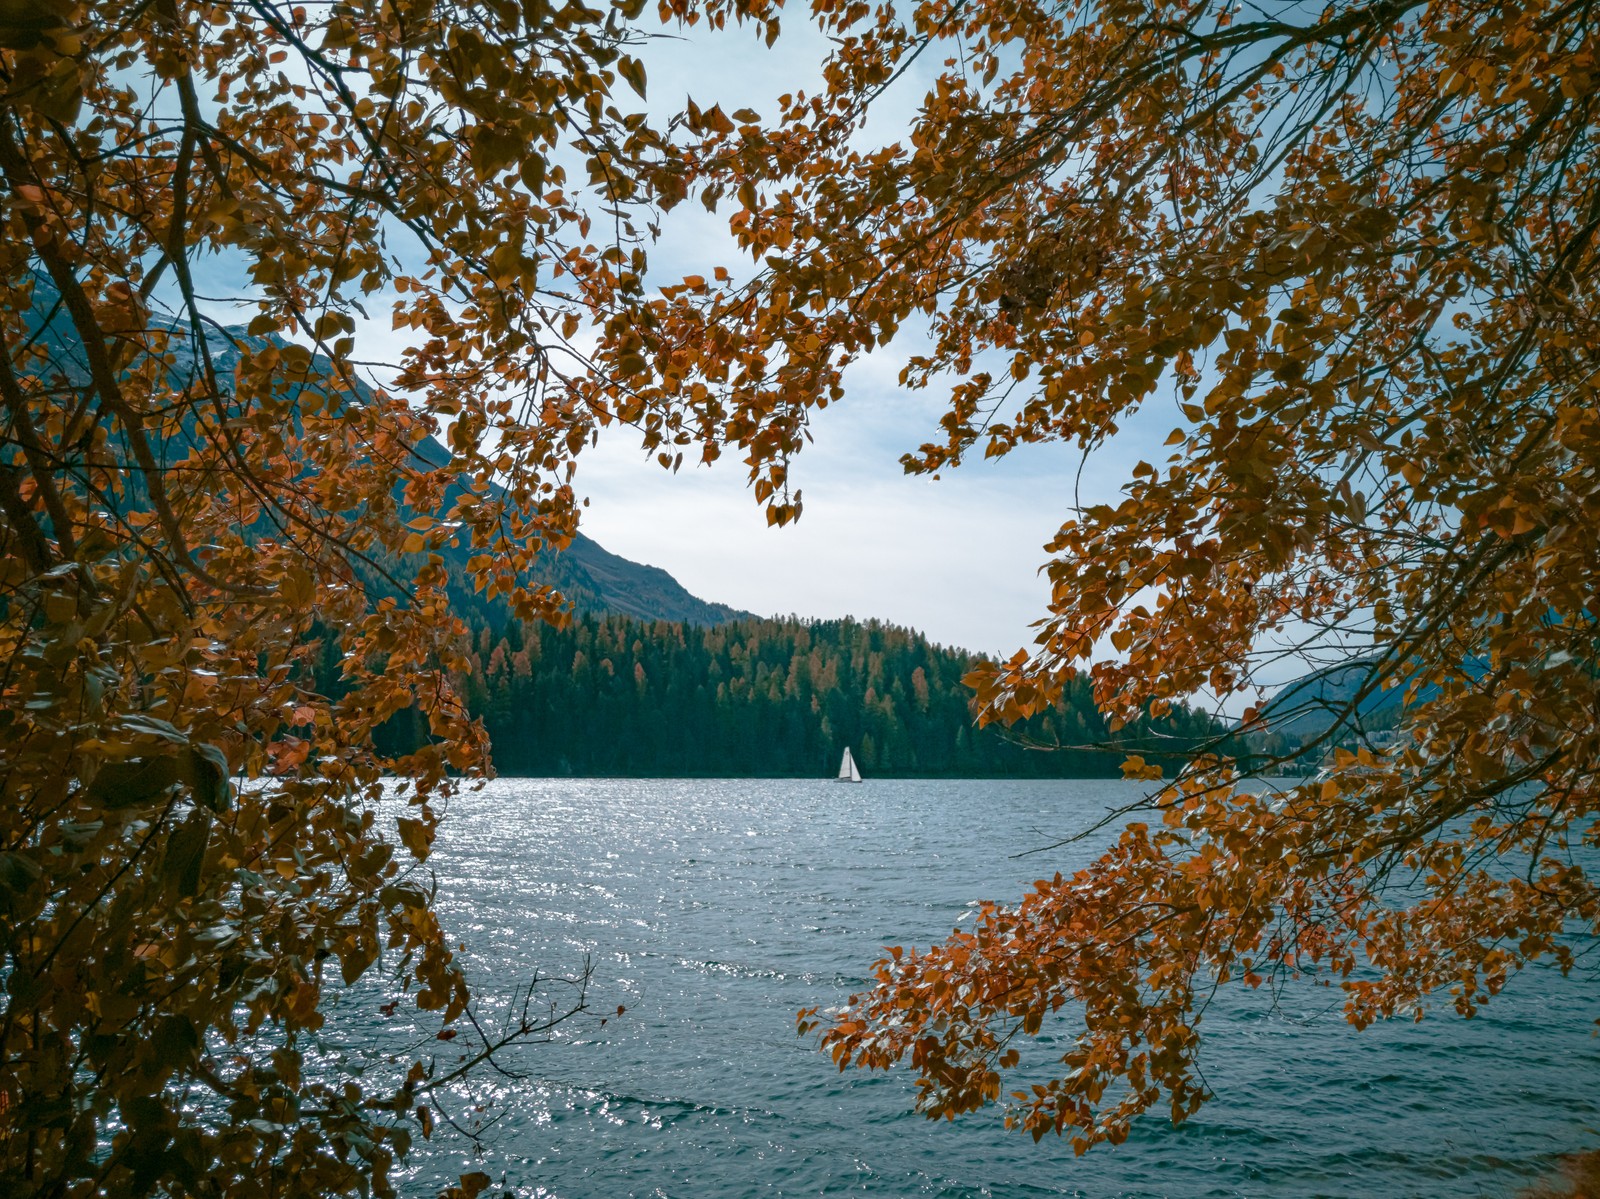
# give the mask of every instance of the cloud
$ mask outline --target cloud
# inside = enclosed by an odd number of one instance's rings
[[[911,393],[897,379],[908,356],[926,348],[926,334],[910,321],[893,344],[850,366],[845,400],[811,416],[813,442],[792,466],[791,480],[804,493],[805,516],[790,529],[770,529],[748,490],[738,454],[727,454],[712,468],[689,467],[671,476],[641,453],[634,430],[613,427],[580,460],[577,485],[590,502],[582,527],[609,550],[666,569],[700,596],[767,614],[876,617],[919,628],[940,642],[1005,655],[1033,642],[1031,624],[1045,615],[1049,588],[1037,572],[1047,559],[1043,549],[1080,494],[1085,503],[1115,500],[1135,459],[1161,460],[1160,443],[1174,422],[1165,402],[1138,416],[1086,463],[1072,446],[1026,447],[997,462],[975,460],[937,481],[904,475],[900,456],[937,437],[946,396],[937,388]],[[636,102],[663,126],[691,95],[701,107],[750,108],[770,119],[781,93],[817,90],[821,65],[832,44],[807,20],[794,20],[770,51],[748,30],[663,30],[638,52],[649,72],[648,101]],[[664,282],[720,264],[748,274],[727,228],[727,211],[712,213],[690,201],[666,216],[661,239],[650,247],[653,280]],[[920,64],[876,105],[865,137],[892,142],[908,127],[935,64]],[[222,320],[246,320],[252,311],[227,302],[248,297],[237,255],[218,255],[196,263],[202,290]],[[391,293],[366,298],[372,320],[360,322],[358,358],[395,363],[414,333],[390,328]],[[376,381],[387,382],[388,370],[374,367]],[[636,99],[619,87],[618,103]]]
[[[940,642],[996,653],[1008,653],[1031,638],[1027,625],[1042,614],[1047,588],[1035,573],[1044,556],[1039,547],[1055,527],[1055,511],[1000,499],[1015,483],[986,487],[977,479],[908,479],[887,467],[846,477],[832,464],[820,465],[804,488],[806,510],[797,525],[770,529],[733,463],[669,474],[642,462],[605,437],[580,471],[580,488],[592,498],[583,527],[614,553],[664,566],[696,594],[764,614],[878,617],[921,629]]]
[[[1072,446],[1027,447],[995,463],[975,459],[939,480],[905,476],[899,457],[938,437],[945,396],[938,389],[910,393],[897,380],[907,356],[927,348],[926,334],[908,322],[894,344],[853,365],[845,375],[846,399],[810,416],[811,444],[790,467],[791,484],[804,494],[805,514],[794,528],[769,528],[748,490],[737,454],[670,476],[645,458],[631,429],[608,429],[579,466],[578,487],[590,500],[584,530],[614,552],[663,567],[697,594],[765,614],[878,617],[919,628],[941,642],[1007,655],[1034,639],[1030,625],[1045,615],[1049,588],[1037,572],[1047,557],[1042,548],[1080,495],[1084,503],[1115,501],[1137,458],[1161,461],[1160,445],[1173,422],[1166,403],[1134,417],[1111,443],[1085,462]],[[747,30],[713,32],[698,28],[657,37],[641,53],[650,77],[647,108],[658,123],[668,120],[689,95],[703,108],[717,102],[727,111],[748,107],[770,119],[781,93],[816,90],[830,43],[807,21],[791,23],[770,52]],[[739,276],[748,271],[726,229],[727,212],[709,213],[692,201],[667,214],[661,239],[651,250],[653,275],[659,282],[726,264]],[[876,105],[866,137],[889,143],[907,131],[935,65],[921,63]]]
[[[611,551],[665,568],[697,595],[767,615],[795,613],[812,617],[876,617],[917,628],[943,643],[1006,656],[1033,642],[1032,623],[1045,616],[1049,586],[1037,573],[1048,557],[1043,547],[1070,514],[1077,494],[1085,504],[1115,499],[1138,457],[1160,460],[1158,448],[1173,422],[1162,402],[1131,420],[1109,446],[1084,461],[1071,445],[1028,446],[994,462],[975,458],[939,479],[905,475],[899,457],[937,434],[943,394],[909,392],[897,386],[901,352],[892,347],[851,368],[843,401],[811,416],[812,442],[791,466],[791,481],[803,494],[804,512],[797,526],[770,528],[747,487],[745,471],[736,454],[726,454],[710,467],[688,466],[673,475],[646,459],[631,428],[608,428],[580,464],[576,488],[591,502],[583,517],[583,529]]]

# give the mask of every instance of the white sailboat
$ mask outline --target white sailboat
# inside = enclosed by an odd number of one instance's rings
[[[863,781],[855,763],[850,747],[845,747],[843,754],[837,781],[859,783]]]

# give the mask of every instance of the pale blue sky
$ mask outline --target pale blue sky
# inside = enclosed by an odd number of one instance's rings
[[[814,415],[814,442],[791,468],[792,483],[804,492],[805,515],[788,529],[771,529],[749,491],[737,454],[672,476],[643,454],[632,429],[613,427],[580,460],[576,488],[589,500],[583,530],[613,552],[666,569],[697,595],[763,614],[875,617],[918,628],[939,642],[1006,656],[1033,640],[1030,625],[1046,614],[1042,547],[1069,512],[1080,459],[1071,446],[1033,447],[999,461],[975,461],[940,480],[905,476],[898,458],[935,435],[944,397],[938,392],[907,393],[897,386],[898,369],[920,344],[909,328],[893,345],[851,368],[845,401]],[[771,51],[747,31],[677,31],[644,47],[650,113],[663,125],[692,96],[701,107],[750,108],[770,116],[780,93],[814,89],[828,44],[797,10]],[[747,270],[726,230],[726,213],[712,214],[690,202],[667,216],[661,241],[652,248],[652,275],[659,283],[726,264],[737,276]],[[1113,499],[1137,457],[1155,457],[1178,416],[1170,401],[1157,401],[1087,465],[1080,482],[1085,503]],[[896,140],[919,104],[938,57],[926,56],[876,107],[865,138]],[[390,330],[386,302],[375,296],[366,308],[375,318],[357,329],[358,358],[396,362],[405,336]],[[196,264],[201,289],[219,298],[240,293],[238,263],[212,257]],[[621,84],[615,99],[625,109],[637,101]],[[239,317],[221,304],[222,319]]]
[[[805,515],[788,529],[771,529],[749,491],[738,454],[672,476],[641,451],[635,431],[615,426],[581,457],[575,487],[588,502],[582,529],[614,553],[664,568],[697,595],[766,615],[878,618],[919,629],[939,642],[1006,657],[1034,642],[1034,624],[1046,615],[1045,544],[1071,514],[1075,484],[1083,504],[1116,502],[1138,459],[1164,463],[1166,434],[1184,421],[1166,387],[1081,467],[1077,450],[1065,445],[1030,447],[997,461],[975,460],[938,480],[904,475],[899,457],[935,436],[945,397],[937,391],[906,392],[896,383],[900,366],[923,345],[909,324],[895,343],[850,368],[844,401],[812,415],[814,441],[791,467],[791,484],[804,491]],[[649,76],[648,111],[663,126],[691,95],[701,107],[750,108],[769,118],[781,93],[815,88],[829,43],[796,11],[774,49],[764,48],[748,31],[675,31],[642,49]],[[739,278],[750,270],[726,231],[726,213],[710,214],[693,201],[668,214],[652,256],[652,280],[661,284],[724,264]],[[898,139],[908,126],[942,57],[929,53],[880,100],[862,140],[877,146]],[[247,289],[235,257],[218,255],[196,263],[199,288],[217,299],[216,315],[237,321]],[[408,335],[392,331],[386,299],[374,295],[366,305],[373,318],[357,328],[357,358],[397,363]],[[1264,672],[1275,683],[1302,673],[1294,664],[1280,662]],[[624,109],[638,104],[632,92],[619,83],[615,100]],[[391,248],[403,256],[412,251],[402,235]]]
[[[812,444],[791,469],[793,483],[804,492],[805,512],[796,526],[773,530],[748,492],[737,456],[671,476],[645,460],[630,429],[610,429],[580,465],[578,487],[590,500],[584,529],[613,552],[661,566],[699,595],[764,614],[877,617],[916,627],[940,642],[1005,655],[1032,641],[1031,623],[1044,615],[1048,588],[1037,572],[1046,558],[1041,547],[1068,514],[1079,457],[1070,446],[1037,447],[996,462],[975,461],[939,480],[905,476],[898,458],[935,435],[943,398],[938,392],[907,393],[896,385],[900,366],[919,346],[913,334],[905,336],[848,372],[846,400],[814,415]],[[650,112],[664,120],[691,95],[702,108],[714,103],[771,114],[780,93],[814,89],[828,44],[796,11],[771,52],[745,32],[685,32],[646,49]],[[661,243],[652,250],[652,273],[662,281],[721,262],[740,274],[723,216],[689,203],[668,216]],[[1137,457],[1153,455],[1175,422],[1166,404],[1161,404],[1089,463],[1081,483],[1086,502],[1112,498]],[[909,74],[880,104],[867,133],[882,140],[896,139],[920,101],[928,74]]]

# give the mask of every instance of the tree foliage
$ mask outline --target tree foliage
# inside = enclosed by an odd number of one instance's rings
[[[302,6],[259,0],[42,0],[0,5],[0,680],[0,1183],[11,1197],[105,1193],[321,1195],[392,1190],[389,1168],[427,1121],[427,1094],[440,1083],[427,1055],[392,1080],[314,1070],[309,1058],[326,992],[376,971],[449,1026],[469,1015],[467,985],[431,909],[424,862],[453,776],[486,769],[486,740],[450,683],[460,626],[447,609],[442,548],[467,547],[469,577],[525,617],[562,615],[559,595],[523,581],[522,569],[541,546],[564,544],[574,527],[570,463],[602,415],[573,380],[589,366],[570,338],[638,292],[644,260],[632,213],[665,143],[616,93],[644,88],[630,24],[642,6],[353,0]],[[365,305],[388,304],[408,347],[383,388],[364,386],[352,334]],[[373,749],[373,731],[408,710],[427,727],[427,742],[392,762]],[[376,818],[386,772],[410,779],[394,845]],[[423,436],[447,430],[451,459],[431,465],[412,452]],[[252,302],[245,336],[217,322],[240,294]],[[336,699],[311,685],[322,661],[339,663]],[[734,9],[714,0],[695,14],[720,24]]]
[[[1600,896],[1582,853],[1600,838],[1600,723],[1594,581],[1600,577],[1600,416],[1597,375],[1597,9],[1590,3],[1431,0],[1237,6],[1201,0],[923,0],[908,6],[817,0],[813,11],[835,46],[816,92],[784,96],[775,121],[695,119],[684,195],[737,201],[730,228],[758,268],[750,280],[689,278],[652,305],[637,388],[667,408],[688,400],[714,438],[740,439],[775,520],[788,518],[787,456],[804,441],[802,413],[843,397],[842,366],[914,327],[928,330],[900,374],[904,387],[948,390],[939,436],[904,460],[909,472],[936,472],[1040,442],[1097,452],[1140,410],[1171,397],[1169,449],[1135,466],[1119,501],[1072,510],[1049,546],[1050,611],[1036,648],[975,678],[987,719],[1012,720],[1041,710],[1084,668],[1103,709],[1121,721],[1201,690],[1252,702],[1290,654],[1365,664],[1350,710],[1384,687],[1410,695],[1396,746],[1338,751],[1324,776],[1273,796],[1242,789],[1229,761],[1203,762],[1157,792],[1096,864],[1001,906],[940,946],[880,963],[877,984],[824,1026],[823,1039],[842,1066],[911,1062],[929,1115],[954,1115],[1003,1098],[1012,1042],[1057,1015],[1077,1027],[1054,1078],[1004,1098],[1008,1120],[1033,1134],[1070,1133],[1078,1147],[1125,1137],[1132,1117],[1160,1102],[1181,1119],[1205,1098],[1195,1065],[1206,998],[1215,984],[1310,970],[1343,986],[1352,1023],[1423,1010],[1435,991],[1469,1015],[1534,957],[1573,962],[1567,931],[1594,931]],[[907,138],[880,146],[867,119],[885,90],[924,88]]]
[[[1273,798],[1248,794],[1220,759],[1187,771],[1085,872],[1051,880],[926,953],[897,954],[824,1035],[841,1063],[913,1062],[931,1115],[998,1100],[1012,1040],[1063,1010],[1080,1024],[1056,1078],[1012,1096],[1008,1117],[1028,1131],[1115,1140],[1152,1104],[1195,1110],[1198,1031],[1211,985],[1309,969],[1340,981],[1354,1022],[1420,1008],[1440,988],[1469,1013],[1533,956],[1572,960],[1562,933],[1600,918],[1600,899],[1578,851],[1597,837],[1594,587],[1597,570],[1595,14],[1588,3],[1372,2],[1244,8],[1202,0],[922,0],[910,8],[814,0],[834,47],[817,93],[785,96],[773,120],[689,104],[675,144],[618,98],[646,84],[630,45],[641,4],[341,0],[305,8],[259,0],[48,0],[0,4],[0,540],[0,976],[0,1165],[9,1194],[383,1192],[434,1080],[425,1061],[391,1087],[305,1069],[324,991],[376,967],[449,1024],[470,998],[418,877],[453,772],[483,769],[486,744],[451,680],[465,673],[442,549],[468,547],[467,575],[524,617],[561,616],[560,597],[523,580],[529,556],[573,533],[572,459],[600,423],[630,422],[665,466],[737,446],[774,524],[798,514],[788,472],[812,412],[843,397],[843,366],[913,327],[930,330],[902,382],[950,389],[939,436],[906,460],[924,473],[1041,442],[1099,449],[1159,392],[1176,400],[1170,457],[1137,466],[1121,501],[1070,512],[1050,548],[1051,609],[1037,648],[975,677],[987,719],[1041,713],[1106,642],[1119,653],[1088,669],[1098,704],[1124,725],[1193,693],[1251,694],[1274,647],[1355,646],[1370,670],[1352,705],[1391,685],[1412,692],[1398,748],[1341,753],[1326,777]],[[645,289],[648,207],[733,202],[732,231],[757,269]],[[364,302],[388,302],[409,347],[385,390],[361,388],[352,330]],[[938,61],[907,140],[876,148],[861,125],[877,97]],[[668,0],[662,17],[778,30],[767,0]],[[393,763],[373,749],[373,731],[411,710],[432,739]],[[207,295],[217,279],[257,303],[245,337],[211,321]],[[374,817],[384,771],[414,780],[394,848]],[[41,321],[71,332],[71,359],[53,358]],[[437,431],[452,459],[432,466],[412,450]],[[343,673],[335,696],[312,686],[328,661]]]

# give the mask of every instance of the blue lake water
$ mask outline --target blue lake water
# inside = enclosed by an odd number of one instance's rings
[[[861,787],[810,781],[500,780],[454,801],[435,859],[441,913],[492,1016],[494,1002],[534,975],[571,974],[591,962],[590,1015],[564,1027],[556,1043],[525,1047],[508,1058],[520,1081],[482,1071],[445,1102],[459,1124],[493,1119],[479,1143],[443,1129],[414,1156],[401,1187],[407,1196],[429,1196],[463,1169],[481,1170],[518,1195],[555,1199],[680,1199],[839,1195],[1007,1199],[1041,1196],[1509,1197],[1550,1169],[1560,1154],[1600,1144],[1600,996],[1593,972],[1564,980],[1552,970],[1529,969],[1475,1020],[1461,1021],[1443,1002],[1429,1019],[1353,1031],[1340,1017],[1337,992],[1304,986],[1279,999],[1229,986],[1204,1020],[1203,1073],[1218,1097],[1182,1127],[1146,1118],[1128,1143],[1075,1158],[1066,1143],[1005,1132],[994,1111],[936,1125],[913,1113],[908,1075],[841,1074],[793,1029],[797,1008],[834,1005],[862,986],[884,944],[925,944],[949,932],[977,898],[1014,899],[1034,878],[1085,863],[1089,845],[1018,857],[1076,831],[1136,793],[1123,782],[870,781]],[[383,1031],[398,1045],[415,1032],[402,1009]],[[347,1006],[332,1028],[359,1015]],[[1065,1022],[1044,1038],[1072,1035]]]

